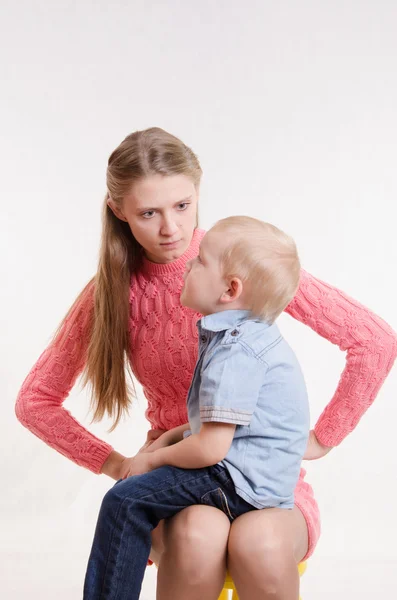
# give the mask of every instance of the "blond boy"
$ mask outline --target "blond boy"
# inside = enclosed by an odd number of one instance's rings
[[[300,265],[294,241],[274,226],[248,217],[232,217],[218,222],[203,238],[198,256],[187,264],[181,303],[204,315],[198,322],[199,344],[198,358],[187,400],[189,423],[165,433],[144,452],[127,461],[122,479],[106,494],[102,506],[87,571],[84,599],[97,598],[100,588],[115,589],[120,578],[128,585],[131,600],[138,600],[142,581],[151,545],[151,532],[161,520],[172,516],[187,506],[200,503],[218,507],[231,520],[250,510],[272,508],[293,509],[294,491],[309,433],[309,415],[307,395],[303,376],[295,355],[273,322],[293,298],[299,282]],[[126,540],[130,540],[128,568],[106,560],[110,549],[113,556],[122,556]]]

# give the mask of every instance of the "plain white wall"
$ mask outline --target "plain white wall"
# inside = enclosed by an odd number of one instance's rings
[[[117,1],[3,1],[0,6],[1,132],[1,353],[0,358],[2,471],[0,563],[5,571],[6,599],[22,600],[27,592],[34,599],[78,599],[100,499],[112,481],[95,476],[62,458],[21,427],[14,416],[14,403],[19,387],[79,290],[95,271],[100,232],[100,209],[103,197],[107,156],[126,134],[137,129],[158,125],[181,137],[199,155],[204,171],[200,213],[203,228],[222,216],[245,213],[271,221],[295,236],[305,269],[361,300],[397,329],[395,267],[397,256],[395,239],[397,128],[397,8],[393,0],[301,1]],[[323,535],[305,582],[306,598],[350,598],[365,576],[366,585],[360,597],[382,585],[386,596],[395,588],[397,518],[395,513],[396,469],[395,437],[397,376],[394,370],[357,430],[326,458],[306,466],[323,513]],[[284,314],[280,325],[302,362],[310,393],[313,424],[334,392],[345,361],[342,352]],[[143,417],[145,403],[141,393],[130,418],[111,435],[105,432],[110,423],[90,426],[87,395],[76,387],[66,404],[76,417],[123,453],[132,455],[142,443],[148,427]],[[392,565],[380,584],[366,564]],[[154,569],[145,583],[145,599],[154,598]],[[349,565],[342,593],[335,564]]]

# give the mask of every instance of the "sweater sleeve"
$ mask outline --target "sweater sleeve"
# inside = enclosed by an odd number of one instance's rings
[[[89,432],[63,407],[63,403],[73,386],[78,376],[84,368],[89,341],[93,306],[93,285],[87,287],[67,317],[59,333],[54,340],[41,355],[25,380],[19,393],[16,404],[16,414],[18,419],[24,426],[50,446],[79,465],[87,468],[96,473],[100,473],[103,464],[113,449],[112,447]]]
[[[287,313],[310,327],[319,334],[339,347],[342,351],[346,351],[346,365],[343,371],[335,394],[319,418],[315,427],[315,433],[320,442],[329,447],[337,446],[356,426],[362,416],[374,400],[392,366],[397,355],[397,335],[388,324],[368,309],[339,290],[325,283],[302,270],[299,288],[295,297],[286,309]]]

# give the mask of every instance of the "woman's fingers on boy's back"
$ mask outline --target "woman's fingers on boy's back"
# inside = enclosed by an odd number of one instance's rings
[[[309,436],[307,447],[304,456],[304,460],[315,460],[321,458],[330,452],[332,448],[325,446],[319,442],[315,434],[314,430],[311,430]]]

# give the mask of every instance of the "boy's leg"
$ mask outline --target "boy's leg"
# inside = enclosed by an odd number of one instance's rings
[[[215,476],[213,469],[185,470],[166,466],[146,474],[135,476],[119,482],[106,494],[101,507],[86,576],[84,591],[84,600],[138,600],[151,544],[151,532],[161,520],[172,516],[188,506],[200,503],[202,496],[221,484]]]

